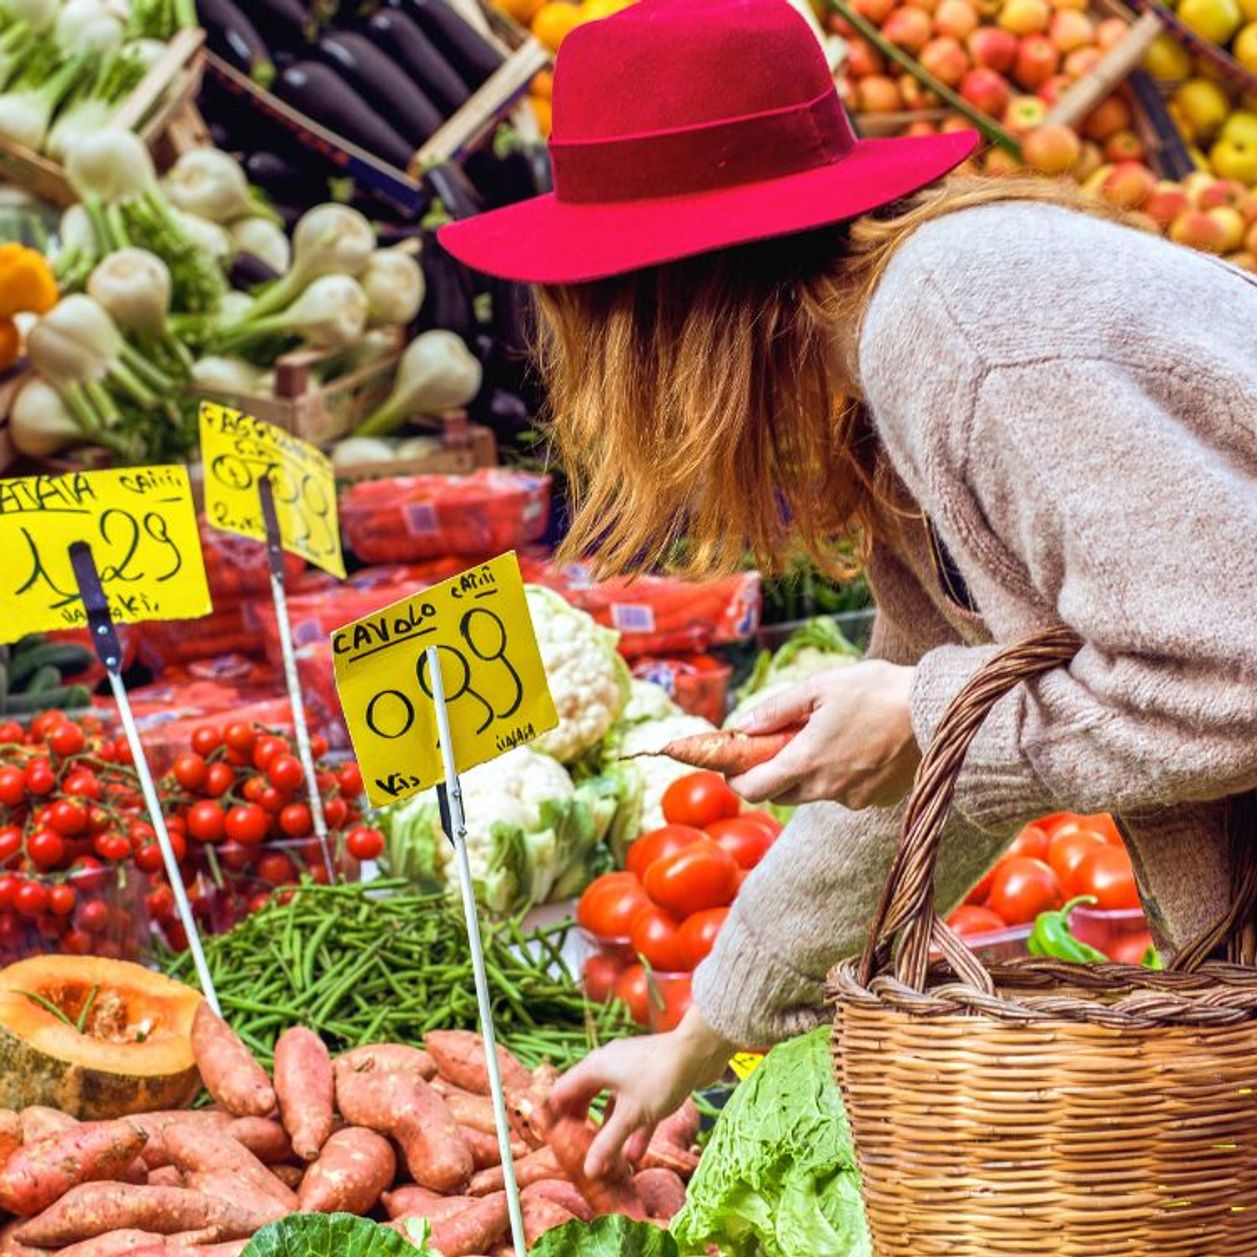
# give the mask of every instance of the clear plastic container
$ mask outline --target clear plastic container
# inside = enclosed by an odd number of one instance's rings
[[[1142,909],[1106,910],[1080,905],[1071,912],[1070,931],[1077,939],[1095,948],[1114,960],[1130,963],[1140,963],[1144,955],[1153,944],[1146,917]]]

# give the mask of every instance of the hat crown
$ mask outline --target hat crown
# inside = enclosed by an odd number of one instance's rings
[[[569,143],[651,134],[789,109],[835,91],[823,51],[806,19],[785,0],[641,0],[617,15],[576,28],[567,38],[557,59],[554,88],[554,141]]]

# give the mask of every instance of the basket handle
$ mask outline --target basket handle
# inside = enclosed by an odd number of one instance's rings
[[[904,932],[896,963],[897,978],[914,990],[924,989],[932,945],[939,948],[960,979],[990,993],[994,985],[983,965],[934,912],[934,877],[938,854],[959,774],[971,743],[992,707],[1017,685],[1073,660],[1083,641],[1072,629],[1055,625],[1000,651],[966,684],[948,708],[918,769],[905,816],[900,844],[870,929],[859,969],[864,986],[887,968],[895,935]]]

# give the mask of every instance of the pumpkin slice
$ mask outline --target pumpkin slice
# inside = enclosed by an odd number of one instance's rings
[[[179,1108],[190,1104],[201,1085],[191,1049],[190,1028],[202,996],[187,986],[135,964],[108,959],[43,954],[0,969],[0,1107],[17,1109],[36,1104],[54,1107],[83,1120],[105,1119],[142,1112]]]

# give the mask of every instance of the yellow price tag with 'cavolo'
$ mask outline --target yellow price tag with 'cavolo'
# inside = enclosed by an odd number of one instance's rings
[[[12,641],[28,633],[82,627],[87,619],[69,556],[70,544],[81,541],[90,547],[113,620],[124,623],[201,617],[212,610],[187,468],[178,465],[77,472],[0,480],[0,637]]]
[[[336,630],[332,637],[334,677],[369,801],[378,806],[414,795],[437,784],[444,776],[426,650],[438,648],[456,766],[461,771],[489,760],[555,727],[558,722],[532,625],[517,557],[512,551]]]
[[[757,1053],[742,1052],[734,1055],[730,1061],[730,1067],[734,1073],[740,1080],[744,1081],[763,1063],[764,1055]]]
[[[202,402],[199,409],[201,446],[207,519],[218,529],[260,541],[267,539],[259,486],[263,478],[270,475],[282,548],[343,579],[346,574],[342,555],[334,475],[330,459],[316,447],[283,430],[240,411],[216,403]]]

